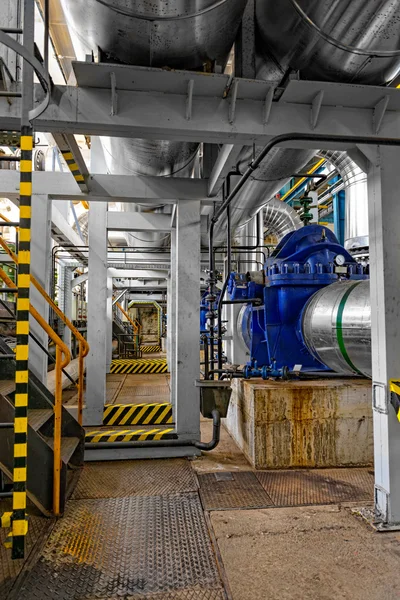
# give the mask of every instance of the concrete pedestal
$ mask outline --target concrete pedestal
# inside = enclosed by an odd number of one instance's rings
[[[373,463],[372,390],[370,381],[358,379],[335,379],[327,380],[279,382],[281,381],[234,380],[232,384],[233,390],[228,415],[224,422],[226,427],[253,466],[260,469],[278,469],[369,465]]]

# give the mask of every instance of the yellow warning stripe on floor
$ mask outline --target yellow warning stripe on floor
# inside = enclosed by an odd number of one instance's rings
[[[161,352],[161,347],[158,345],[144,345],[140,347],[141,352],[146,353],[154,353]]]
[[[172,439],[177,439],[177,435],[173,428],[166,429],[151,429],[147,430],[143,429],[138,429],[134,430],[130,429],[122,430],[100,430],[87,432],[85,436],[85,443],[92,443],[115,442],[126,442],[159,440]]]
[[[117,426],[124,425],[151,425],[172,424],[172,405],[169,403],[150,403],[145,404],[121,404],[105,405],[103,416],[103,425],[113,425]]]
[[[111,374],[153,374],[168,373],[168,368],[166,359],[116,359],[112,361],[110,371]]]

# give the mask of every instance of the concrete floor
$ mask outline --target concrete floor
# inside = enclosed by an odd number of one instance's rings
[[[364,521],[351,511],[356,507],[351,504],[343,505],[215,511],[210,512],[210,519],[227,578],[232,600],[391,600],[400,599],[400,533],[377,533]],[[213,451],[191,461],[192,468],[199,474],[224,471],[233,472],[254,470],[226,430],[222,428],[220,445]],[[164,386],[166,401],[168,396],[168,377],[164,375],[133,376],[117,382],[118,377],[109,377],[109,394],[111,402],[123,398],[121,392],[135,386]],[[212,437],[212,423],[202,418],[201,423],[202,440],[207,441]],[[153,397],[148,391],[146,401]]]
[[[362,519],[353,512],[355,504],[342,505],[221,511],[210,512],[211,520],[231,591],[232,600],[393,600],[400,598],[400,533],[377,533]],[[200,473],[215,471],[251,470],[250,465],[226,430],[222,427],[221,444],[216,450],[193,461],[192,466]],[[202,421],[201,426],[203,439],[209,439],[211,432],[211,423]]]

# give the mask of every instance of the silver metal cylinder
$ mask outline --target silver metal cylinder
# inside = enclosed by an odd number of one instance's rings
[[[345,247],[349,250],[354,250],[358,248],[369,246],[368,200],[367,174],[350,158],[346,152],[326,150],[319,150],[318,155],[327,159],[337,170],[342,178],[346,195],[345,241]]]
[[[318,360],[337,373],[348,374],[359,374],[371,378],[372,374],[371,351],[371,317],[369,281],[349,281],[335,283],[324,288],[313,295],[304,309],[302,319],[302,334],[307,347],[311,354]]]

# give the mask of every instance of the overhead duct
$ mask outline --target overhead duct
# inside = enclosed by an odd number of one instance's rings
[[[264,236],[273,235],[277,238],[278,242],[288,233],[298,229],[303,226],[303,224],[296,210],[284,202],[277,199],[273,199],[264,207]]]
[[[83,61],[87,54],[98,51],[100,60],[143,66],[176,68],[201,71],[211,69],[214,63],[225,65],[236,36],[247,0],[74,0],[61,0],[76,47],[77,56]],[[174,175],[188,176],[198,147],[197,143],[102,138],[106,162],[110,173],[170,176]]]
[[[398,26],[400,18],[400,2],[395,0],[297,0],[256,0],[256,25],[257,77],[283,86],[292,71],[299,71],[301,79],[385,85],[400,73],[400,30]],[[301,170],[312,157],[315,151],[276,148],[260,166],[249,183],[231,204],[231,220],[233,228],[244,224],[250,220],[265,203],[286,184],[293,174]],[[353,211],[349,225],[348,240],[365,236],[365,226],[354,227]],[[244,165],[260,152],[260,148],[245,148],[239,160]],[[216,236],[221,237],[226,226],[226,219],[221,218],[216,230]],[[357,204],[353,201],[352,208]]]
[[[350,158],[346,152],[332,151],[323,150],[318,152],[319,156],[326,158],[338,171],[342,179],[346,196],[345,242],[346,249],[353,250],[369,246],[368,202],[367,174]]]

